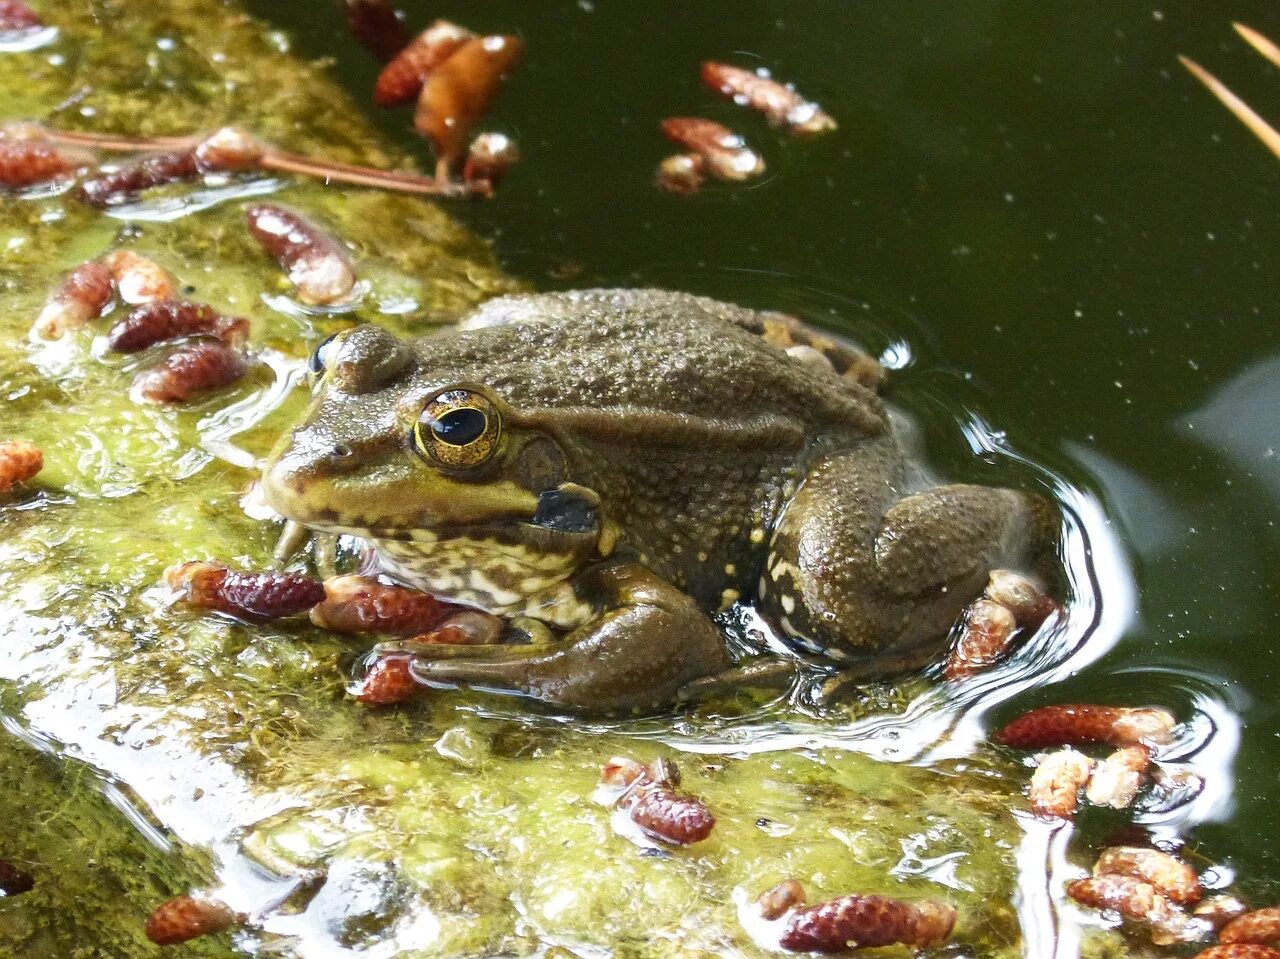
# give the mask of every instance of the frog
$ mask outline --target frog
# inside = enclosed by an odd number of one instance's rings
[[[424,684],[522,696],[573,714],[643,713],[666,708],[699,689],[817,662],[837,673],[875,677],[917,668],[939,657],[954,626],[997,566],[1026,567],[1044,555],[1056,521],[1039,495],[1006,488],[933,482],[881,392],[885,372],[871,356],[788,315],[657,289],[602,289],[503,296],[482,303],[453,327],[408,341],[372,324],[353,326],[321,345],[312,358],[315,398],[265,461],[262,484],[265,500],[280,516],[311,531],[356,537],[390,580],[502,616],[544,625],[514,643],[432,647],[414,657],[414,675]],[[786,644],[781,654],[742,665],[715,618],[742,602],[753,604]]]

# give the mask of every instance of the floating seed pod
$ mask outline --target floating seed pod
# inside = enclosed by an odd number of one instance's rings
[[[1152,885],[1159,894],[1180,905],[1194,904],[1202,899],[1203,889],[1195,870],[1186,863],[1174,856],[1156,849],[1122,846],[1105,849],[1099,857],[1092,872],[1096,876],[1112,874],[1132,877]]]
[[[1209,947],[1196,955],[1195,959],[1280,959],[1280,950],[1259,944],[1241,943],[1237,944],[1222,944]]]
[[[349,297],[356,283],[356,277],[345,250],[336,239],[299,214],[272,204],[260,204],[249,207],[246,214],[249,230],[254,237],[277,261],[287,272],[302,302],[315,305],[333,304]]]
[[[111,273],[122,300],[130,304],[141,304],[161,300],[173,299],[177,292],[177,281],[168,271],[154,261],[130,250],[116,250],[103,256],[100,261]]]
[[[158,945],[173,945],[182,943],[204,936],[220,932],[247,921],[246,917],[237,913],[225,904],[217,900],[178,896],[157,906],[148,917],[144,928],[145,934],[150,941]]]
[[[1068,884],[1066,889],[1068,897],[1083,905],[1116,912],[1125,918],[1151,926],[1154,940],[1162,944],[1174,942],[1194,942],[1203,939],[1210,930],[1208,923],[1188,916],[1155,888],[1151,883],[1126,875],[1107,874],[1074,881]]]
[[[193,155],[200,170],[210,172],[240,172],[260,168],[267,149],[246,132],[235,127],[223,127],[203,139],[193,150]]]
[[[1082,745],[1102,743],[1118,746],[1134,745],[1144,740],[1153,743],[1168,743],[1177,720],[1165,710],[1154,708],[1133,708],[1088,704],[1073,704],[1043,707],[1019,717],[997,732],[994,738],[998,742],[1015,748],[1032,749],[1069,745]]]
[[[20,0],[0,0],[0,33],[17,33],[40,29],[44,26],[43,20],[25,3]]]
[[[1249,907],[1242,901],[1235,897],[1227,895],[1217,895],[1206,898],[1193,909],[1193,915],[1206,921],[1215,929],[1221,929],[1237,918],[1249,912]]]
[[[679,794],[665,786],[647,786],[641,785],[627,805],[629,817],[650,837],[675,845],[687,845],[702,841],[709,837],[715,825],[715,817],[703,801],[693,796]]]
[[[486,132],[478,135],[471,143],[463,169],[463,181],[476,192],[490,195],[509,169],[520,160],[519,150],[511,139],[502,133]]]
[[[166,584],[182,593],[185,601],[196,607],[254,619],[273,619],[301,615],[324,599],[325,593],[322,583],[301,574],[275,571],[247,572],[233,570],[219,564],[202,561],[191,561],[171,567],[163,574]]]
[[[704,84],[713,91],[762,113],[772,125],[787,127],[794,134],[804,137],[837,129],[836,122],[816,104],[800,96],[793,87],[780,83],[762,69],[754,72],[715,61],[707,61],[702,64],[701,77]]]
[[[360,686],[356,697],[361,703],[377,706],[402,703],[423,692],[424,687],[416,681],[412,673],[412,656],[385,656],[377,660],[371,665]]]
[[[924,946],[940,943],[949,937],[954,927],[957,911],[948,904],[932,900],[904,901],[876,895],[846,895],[794,913],[783,931],[780,942],[782,948],[799,952],[841,952],[849,949],[897,944]]]
[[[704,118],[692,117],[674,117],[662,121],[661,128],[665,136],[687,149],[693,150],[704,158],[712,175],[719,179],[729,181],[742,181],[763,175],[765,168],[764,160],[747,147],[744,139],[721,124]]]
[[[31,875],[6,860],[0,859],[0,896],[11,897],[31,891],[35,885],[35,881]]]
[[[1151,751],[1144,745],[1122,747],[1095,765],[1086,788],[1086,798],[1095,805],[1120,809],[1129,807],[1136,798],[1151,763]]]
[[[40,472],[43,467],[43,455],[40,449],[27,440],[0,441],[0,494],[6,493],[16,485],[27,482]]]
[[[389,61],[408,45],[410,38],[403,21],[389,0],[345,0],[345,11],[348,28],[357,41],[382,62]]]
[[[42,310],[34,324],[33,331],[39,336],[56,339],[98,317],[106,308],[117,290],[110,269],[96,261],[83,264],[70,273]]]
[[[764,920],[772,921],[780,918],[793,908],[803,905],[806,900],[806,894],[801,884],[796,879],[788,879],[763,893],[757,899],[757,909]]]
[[[472,31],[441,18],[405,45],[387,64],[375,82],[373,98],[378,106],[391,107],[411,102],[419,95],[428,77],[467,42],[476,36]]]
[[[989,599],[1003,606],[1013,614],[1019,627],[1033,630],[1059,608],[1058,604],[1044,592],[1036,582],[1027,577],[1009,570],[997,569],[991,572],[985,593]]]
[[[408,637],[429,632],[459,608],[441,601],[432,595],[403,587],[384,584],[375,579],[354,575],[333,577],[324,583],[325,599],[311,610],[310,616],[315,625],[339,632],[358,633],[381,633]]]
[[[1273,906],[1246,913],[1233,920],[1222,929],[1219,935],[1219,942],[1226,944],[1244,943],[1259,944],[1280,941],[1280,906]]]
[[[944,677],[953,681],[973,675],[993,666],[1007,653],[1017,630],[1017,622],[1013,613],[1002,605],[989,599],[979,599],[969,607],[959,636],[950,651],[944,666]]]
[[[193,150],[154,154],[112,171],[84,181],[78,189],[79,199],[91,206],[100,208],[124,202],[144,191],[161,185],[197,179],[203,172]]]
[[[499,617],[477,610],[464,610],[448,617],[433,630],[412,638],[409,642],[427,645],[490,645],[499,643],[504,626],[503,622]]]
[[[678,195],[690,195],[699,191],[705,182],[706,160],[700,153],[686,153],[668,156],[660,162],[657,172],[657,183],[664,191]]]
[[[206,335],[216,338],[233,347],[242,347],[249,335],[249,321],[243,318],[226,316],[206,305],[176,300],[165,300],[143,304],[135,308],[108,333],[109,347],[116,352],[129,353],[138,351],[157,343],[190,335]]]
[[[523,51],[523,43],[518,37],[497,35],[470,38],[427,77],[420,94],[415,117],[415,128],[432,142],[442,166],[447,169],[460,157],[472,127],[488,110],[503,81],[519,60]]]
[[[81,164],[79,157],[38,140],[20,139],[0,139],[0,189],[22,189],[51,182],[73,173]]]
[[[241,353],[216,340],[206,340],[180,348],[172,353],[156,366],[143,370],[135,377],[132,392],[135,398],[147,402],[164,404],[184,402],[208,391],[228,386],[242,378],[248,370],[249,364]]]
[[[1045,756],[1040,762],[1032,776],[1029,792],[1032,810],[1038,815],[1067,819],[1072,818],[1078,809],[1080,789],[1087,783],[1094,763],[1091,759],[1071,749],[1065,749]]]

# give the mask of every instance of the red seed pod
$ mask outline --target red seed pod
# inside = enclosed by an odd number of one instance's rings
[[[400,50],[382,71],[376,81],[373,93],[374,102],[379,106],[390,107],[411,102],[419,95],[428,76],[454,54],[464,43],[475,38],[475,34],[463,27],[442,19],[437,20]]]
[[[34,879],[26,872],[6,860],[0,859],[0,896],[7,897],[15,896],[31,891],[35,885]]]
[[[205,305],[186,301],[167,300],[143,304],[135,308],[108,333],[109,347],[116,352],[129,353],[139,351],[156,343],[190,335],[209,335],[235,347],[243,346],[248,337],[249,321],[243,318],[226,316]]]
[[[742,181],[759,176],[765,172],[765,164],[759,156],[747,147],[743,138],[719,123],[699,117],[674,117],[662,121],[661,130],[669,139],[703,156],[712,175],[721,180]]]
[[[357,698],[361,703],[378,706],[402,703],[421,693],[425,688],[414,679],[412,672],[412,656],[387,656],[379,659],[370,667],[360,687]]]
[[[409,44],[410,38],[403,21],[389,0],[344,0],[348,27],[355,39],[381,61],[385,62],[390,60]]]
[[[1222,929],[1232,921],[1249,912],[1249,907],[1240,899],[1227,895],[1217,895],[1206,898],[1195,907],[1193,911],[1194,916],[1205,920],[1215,929]]]
[[[242,354],[219,341],[206,340],[180,348],[167,356],[160,364],[142,371],[136,376],[132,388],[134,396],[142,401],[163,404],[185,402],[204,392],[228,386],[243,377],[248,370],[248,362]]]
[[[612,757],[601,769],[601,782],[605,785],[619,787],[627,787],[636,783],[647,774],[647,768],[641,763],[628,757]]]
[[[976,674],[996,664],[1008,652],[1017,630],[1017,623],[1013,613],[1000,604],[988,599],[979,599],[969,607],[960,634],[950,651],[944,666],[944,677],[953,681]]]
[[[388,585],[367,577],[348,575],[328,579],[324,585],[326,599],[311,610],[311,620],[318,626],[340,632],[359,633],[370,632],[404,636],[411,636],[428,632],[460,608],[444,602],[429,594],[398,586]]]
[[[1086,788],[1086,798],[1095,805],[1120,809],[1129,807],[1135,799],[1143,783],[1152,758],[1151,750],[1143,744],[1120,748],[1095,766]]]
[[[148,189],[166,184],[197,179],[203,171],[193,149],[152,155],[116,170],[85,181],[79,187],[78,194],[85,203],[99,208],[123,202]]]
[[[804,136],[836,130],[836,122],[815,103],[806,100],[791,87],[775,80],[763,69],[754,72],[714,61],[702,63],[701,78],[708,88],[740,104],[759,111],[774,125],[787,127],[792,133]]]
[[[995,741],[1016,748],[1033,749],[1067,745],[1082,745],[1102,743],[1118,746],[1132,745],[1141,742],[1168,743],[1177,720],[1165,710],[1153,708],[1132,708],[1087,704],[1072,704],[1042,707],[1017,718],[995,734]]]
[[[1094,876],[1113,874],[1132,877],[1152,885],[1159,894],[1180,905],[1194,904],[1202,898],[1203,890],[1194,868],[1174,856],[1156,849],[1123,846],[1105,849],[1099,857],[1093,869]]]
[[[449,166],[460,156],[474,124],[486,113],[502,82],[520,59],[524,43],[515,36],[487,36],[470,38],[427,77],[420,94],[415,117],[415,128],[431,141],[441,161]]]
[[[1033,812],[1038,815],[1068,819],[1074,816],[1079,804],[1079,791],[1088,781],[1093,763],[1091,759],[1073,750],[1065,749],[1043,757],[1032,777],[1029,789],[1029,796]]]
[[[99,316],[110,302],[115,292],[115,284],[110,270],[100,262],[89,262],[78,267],[68,275],[43,309],[34,324],[34,332],[41,336],[55,339]]]
[[[43,455],[40,449],[28,441],[20,440],[0,441],[0,493],[6,493],[16,485],[27,482],[40,472],[43,467]]]
[[[763,893],[757,898],[757,907],[763,919],[770,921],[780,918],[792,909],[803,904],[806,899],[806,894],[801,884],[796,879],[788,879]]]
[[[503,628],[503,622],[500,618],[478,610],[466,610],[450,616],[433,630],[412,638],[409,642],[430,645],[491,645],[499,642]]]
[[[1045,593],[1036,582],[1027,577],[1009,570],[998,569],[992,571],[985,591],[986,597],[1003,606],[1013,614],[1019,626],[1025,629],[1034,629],[1059,608],[1057,603]]]
[[[648,836],[673,844],[686,845],[705,840],[714,828],[715,817],[701,800],[692,796],[679,794],[664,786],[646,787],[642,785],[628,804],[629,816]]]
[[[299,214],[270,203],[250,206],[246,213],[249,230],[254,237],[288,273],[301,301],[310,304],[332,304],[349,296],[355,286],[356,278],[345,250],[337,240]]]
[[[908,902],[875,895],[846,895],[794,913],[781,936],[781,948],[799,952],[840,952],[848,949],[896,944],[924,946],[940,943],[951,935],[957,912],[949,904],[928,900]]]
[[[211,899],[199,899],[188,896],[178,896],[163,903],[154,909],[146,921],[145,934],[150,941],[158,945],[174,945],[219,932],[247,921],[246,917],[234,911],[224,903]]]
[[[1240,943],[1262,944],[1280,940],[1280,906],[1273,906],[1246,913],[1227,924],[1220,932],[1219,941],[1225,944]]]
[[[1130,876],[1110,874],[1075,881],[1068,884],[1066,890],[1069,897],[1083,905],[1099,909],[1113,911],[1128,919],[1148,924],[1163,945],[1173,942],[1193,942],[1204,938],[1210,929],[1207,922],[1189,917],[1167,898],[1159,893],[1152,884]]]
[[[200,170],[211,172],[239,172],[259,168],[266,149],[246,132],[235,127],[223,127],[208,136],[195,147],[193,154]]]
[[[170,273],[154,261],[130,250],[117,250],[104,255],[100,261],[111,273],[122,300],[127,303],[139,304],[176,298],[177,282]]]
[[[665,158],[660,162],[657,173],[657,183],[663,190],[678,195],[690,195],[699,191],[705,181],[706,161],[702,155],[697,153],[671,155]]]
[[[272,571],[256,572],[235,571],[216,563],[193,561],[168,568],[164,575],[165,582],[172,588],[182,591],[187,602],[200,608],[215,610],[233,615],[258,619],[272,619],[300,615],[324,600],[325,592],[322,583],[301,574]]]
[[[470,145],[463,170],[463,181],[477,192],[491,195],[494,187],[499,183],[506,173],[520,158],[519,151],[514,142],[503,133],[487,132],[478,135]]]
[[[0,0],[0,33],[7,32],[20,32],[38,29],[44,26],[43,21],[28,5],[20,0]]]
[[[49,182],[72,173],[78,166],[76,158],[48,144],[35,140],[18,140],[0,139],[0,189],[21,189]]]
[[[1238,943],[1212,946],[1195,955],[1195,959],[1280,959],[1280,950],[1264,945],[1247,943]]]

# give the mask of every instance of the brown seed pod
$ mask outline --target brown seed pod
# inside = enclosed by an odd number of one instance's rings
[[[1219,941],[1225,944],[1244,943],[1258,944],[1280,941],[1280,906],[1273,906],[1249,912],[1231,921],[1221,930]]]
[[[71,174],[80,165],[77,157],[37,140],[18,140],[0,139],[0,189],[21,189],[50,182]]]
[[[478,610],[464,610],[448,617],[433,630],[412,638],[409,642],[430,645],[491,645],[500,642],[504,622],[500,618]]]
[[[299,214],[273,204],[260,204],[249,207],[246,214],[248,227],[254,237],[277,261],[287,272],[302,302],[315,305],[333,304],[348,297],[355,286],[356,277],[345,250],[336,239]]]
[[[1221,929],[1237,918],[1249,912],[1249,907],[1242,901],[1235,897],[1227,895],[1215,895],[1205,899],[1196,906],[1193,911],[1194,916],[1205,920],[1215,929]]]
[[[1068,819],[1075,815],[1079,802],[1079,792],[1088,780],[1093,764],[1091,759],[1071,749],[1064,749],[1044,757],[1037,767],[1030,782],[1029,795],[1033,812],[1038,815]]]
[[[182,592],[185,601],[196,607],[254,619],[272,619],[300,615],[324,599],[325,593],[322,583],[301,574],[272,571],[246,572],[233,570],[219,564],[202,561],[191,561],[171,567],[165,571],[164,578],[168,586]]]
[[[84,181],[77,190],[80,199],[91,206],[100,208],[124,202],[144,191],[162,185],[196,179],[204,172],[193,150],[153,154],[115,170]]]
[[[523,51],[523,43],[517,36],[472,37],[460,45],[452,55],[428,75],[419,96],[414,127],[431,141],[441,162],[451,166],[462,153],[472,127],[488,110],[503,81],[519,60]]]
[[[1126,875],[1108,874],[1074,881],[1068,884],[1066,890],[1069,897],[1085,906],[1113,911],[1128,919],[1150,925],[1154,935],[1163,944],[1174,942],[1193,942],[1202,939],[1210,929],[1207,922],[1189,917],[1148,882]]]
[[[240,172],[259,168],[266,152],[265,147],[246,132],[235,127],[223,127],[208,136],[195,147],[193,153],[197,164],[202,171],[215,172]]]
[[[1280,959],[1280,951],[1265,945],[1246,943],[1214,945],[1196,954],[1195,959]]]
[[[1120,748],[1095,766],[1086,787],[1086,798],[1095,805],[1122,809],[1131,805],[1139,792],[1151,763],[1151,750],[1142,744]]]
[[[390,0],[345,0],[345,9],[348,28],[357,41],[382,62],[389,61],[410,43],[408,31]]]
[[[955,908],[938,900],[904,901],[876,895],[846,895],[794,913],[783,931],[780,942],[782,948],[799,952],[841,952],[849,949],[896,944],[924,946],[940,943],[950,936],[956,917]]]
[[[808,136],[837,129],[835,121],[816,104],[803,98],[789,85],[785,85],[775,80],[764,70],[753,72],[719,62],[707,61],[702,64],[701,77],[704,84],[713,91],[760,112],[775,126],[785,126],[795,135]]]
[[[134,379],[132,393],[137,399],[147,402],[164,404],[184,402],[208,391],[228,386],[242,378],[248,370],[249,364],[242,354],[219,341],[205,340],[177,349],[157,365],[141,371]]]
[[[100,261],[111,273],[121,298],[125,303],[139,304],[176,298],[177,290],[177,281],[171,274],[156,262],[131,250],[116,250],[103,256]]]
[[[699,191],[705,182],[706,160],[700,153],[687,153],[668,156],[660,162],[657,172],[657,183],[664,191],[678,195],[690,195]]]
[[[0,33],[13,32],[23,32],[42,28],[44,24],[41,18],[25,3],[20,0],[0,0]]]
[[[1032,579],[1009,570],[998,569],[991,571],[985,594],[988,598],[1009,610],[1014,616],[1019,627],[1026,629],[1034,629],[1059,608],[1058,604]]]
[[[1154,708],[1131,708],[1089,704],[1072,704],[1042,707],[1017,718],[995,734],[995,741],[1015,748],[1030,749],[1102,743],[1118,746],[1132,745],[1144,741],[1155,743],[1168,743],[1177,720],[1165,710]]]
[[[412,656],[385,656],[375,661],[368,671],[357,694],[357,699],[364,704],[378,706],[402,703],[423,692],[425,688],[414,679],[412,672]]]
[[[465,43],[475,37],[474,33],[454,23],[440,19],[406,44],[387,64],[378,77],[373,90],[373,100],[379,106],[390,107],[412,102],[420,93],[428,76],[454,54]]]
[[[0,441],[0,493],[6,493],[16,485],[27,482],[40,472],[43,467],[43,455],[40,449],[28,441],[20,440]]]
[[[1199,902],[1203,894],[1201,883],[1194,869],[1176,857],[1156,849],[1122,846],[1105,849],[1099,857],[1093,869],[1094,876],[1113,874],[1132,877],[1152,885],[1157,892],[1178,905],[1187,905]]]
[[[412,636],[428,632],[442,622],[448,615],[460,611],[458,607],[443,602],[432,595],[403,587],[384,584],[375,579],[353,575],[333,577],[324,583],[326,598],[311,610],[310,616],[315,625],[339,632],[358,633],[372,632],[403,636]]]
[[[704,118],[692,117],[673,117],[662,121],[661,128],[665,136],[684,147],[694,151],[705,158],[709,171],[718,179],[729,181],[742,181],[762,175],[766,166],[759,156],[747,147],[743,138],[721,124]]]
[[[519,151],[514,142],[503,133],[487,132],[478,135],[471,143],[463,169],[463,181],[476,192],[489,195],[511,167],[520,160]]]
[[[113,351],[127,353],[136,352],[156,343],[191,335],[209,335],[234,347],[242,347],[249,335],[249,321],[243,318],[226,316],[205,305],[186,301],[164,300],[144,304],[135,308],[108,333],[108,344]]]
[[[686,845],[705,840],[713,830],[716,820],[704,802],[696,797],[680,794],[665,786],[646,786],[641,784],[627,804],[629,817],[649,836],[671,844]]]
[[[0,859],[0,896],[9,897],[19,895],[31,891],[35,885],[34,877],[6,860]]]
[[[247,921],[245,916],[237,913],[224,903],[211,899],[199,899],[188,896],[178,896],[166,901],[155,908],[146,921],[145,934],[150,941],[158,945],[174,945],[219,932]]]
[[[989,599],[978,599],[969,607],[959,636],[950,651],[944,666],[944,677],[953,681],[976,674],[996,664],[1008,652],[1017,630],[1017,623],[1013,613],[1002,605]]]
[[[101,315],[115,294],[115,285],[110,269],[98,262],[89,262],[78,267],[69,274],[42,310],[34,324],[34,332],[40,336],[56,339]]]
[[[806,894],[801,884],[796,879],[788,879],[763,893],[757,899],[757,907],[763,919],[770,921],[780,918],[792,909],[803,904],[806,899]]]

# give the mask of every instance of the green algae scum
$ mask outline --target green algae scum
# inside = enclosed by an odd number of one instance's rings
[[[98,212],[57,190],[0,198],[0,439],[27,438],[45,453],[44,471],[0,503],[0,856],[35,879],[31,891],[0,899],[0,956],[18,959],[143,959],[163,953],[142,934],[147,914],[164,899],[191,891],[213,895],[250,917],[246,925],[175,948],[173,955],[319,957],[761,957],[780,953],[759,935],[755,897],[788,878],[800,879],[814,902],[851,892],[945,900],[959,911],[954,936],[930,955],[985,957],[1052,954],[1128,955],[1133,940],[1063,902],[1061,890],[1130,819],[1109,813],[1054,827],[1026,813],[1027,758],[984,742],[985,714],[1040,683],[1074,676],[1111,650],[1131,623],[1132,576],[1084,471],[1072,463],[1033,468],[979,417],[939,427],[938,384],[918,380],[899,395],[931,440],[950,429],[938,457],[965,480],[1040,487],[1067,506],[1067,614],[1004,668],[952,691],[932,673],[866,688],[848,704],[820,710],[801,700],[742,694],[643,721],[580,722],[529,710],[516,701],[434,690],[407,705],[373,710],[347,691],[368,646],[297,621],[253,626],[175,605],[160,576],[170,564],[208,558],[246,569],[269,569],[280,525],[264,518],[253,489],[259,462],[306,403],[305,361],[319,341],[354,322],[375,321],[401,336],[422,335],[490,296],[530,288],[441,203],[265,173],[159,188],[137,202]],[[1,118],[151,138],[236,124],[287,150],[384,168],[411,167],[410,141],[389,138],[314,49],[295,50],[311,8],[290,3],[277,24],[224,0],[80,0],[46,7],[57,33],[36,49],[0,53]],[[129,398],[132,377],[161,354],[111,354],[103,335],[123,310],[54,342],[27,335],[50,291],[77,265],[119,248],[150,256],[180,280],[183,295],[251,320],[252,370],[235,387],[186,406],[147,406]],[[303,212],[351,243],[365,293],[355,311],[307,309],[244,228],[244,208],[263,196]],[[598,789],[601,765],[614,756],[678,758],[687,790],[707,801],[718,823],[706,842],[666,848],[628,831]],[[1191,722],[1168,763],[1218,780],[1188,809],[1143,808],[1140,821],[1158,838],[1173,839],[1184,825],[1223,821],[1230,755],[1196,765],[1211,730],[1231,728],[1230,710],[1198,685],[1132,688],[1111,677],[1091,694],[1140,705],[1153,698]],[[1241,820],[1231,836],[1196,850],[1196,866],[1222,865],[1254,835]],[[696,289],[788,309],[747,280],[739,288]],[[1275,890],[1264,873],[1239,876],[1260,901]],[[853,331],[889,354],[896,341],[870,325]],[[679,269],[640,275],[644,282],[678,285]],[[622,282],[628,275],[603,265],[595,279]],[[501,202],[472,220],[502,219]],[[747,609],[731,628],[757,626]]]

